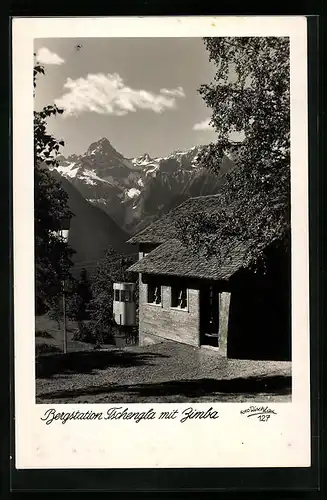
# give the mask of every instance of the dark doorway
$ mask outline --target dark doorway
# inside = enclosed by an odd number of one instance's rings
[[[218,347],[219,343],[219,294],[217,289],[213,285],[209,285],[200,289],[200,344]]]
[[[236,276],[231,295],[229,318],[228,347],[227,354],[230,358],[291,361],[291,295],[290,262],[289,256],[270,251],[266,272],[253,274],[245,271]]]

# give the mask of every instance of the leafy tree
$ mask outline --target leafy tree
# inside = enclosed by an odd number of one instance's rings
[[[36,293],[36,310],[56,310],[58,306],[58,299],[61,294],[62,281],[69,277],[69,270],[72,264],[70,257],[74,252],[58,234],[62,226],[63,221],[70,219],[73,215],[67,204],[68,196],[62,188],[59,182],[51,175],[48,166],[57,164],[56,159],[59,149],[64,143],[55,139],[52,135],[47,132],[47,118],[64,112],[55,105],[45,106],[41,111],[34,111],[34,175],[35,197],[35,265]],[[44,67],[36,63],[34,67],[33,80],[35,90],[37,76],[44,73]]]
[[[92,297],[91,283],[88,277],[86,269],[82,269],[80,273],[80,279],[74,281],[71,292],[67,297],[67,316],[78,324],[78,333],[73,336],[77,340],[86,340],[89,335],[85,322],[89,321],[89,308]]]
[[[79,280],[75,280],[70,294],[67,306],[67,313],[70,318],[77,321],[82,321],[88,318],[88,307],[90,302],[92,298],[91,283],[88,277],[86,269],[81,269]]]
[[[280,37],[244,37],[240,38],[205,38],[204,42],[209,55],[209,60],[216,66],[216,73],[212,82],[201,86],[199,92],[207,105],[212,111],[211,122],[217,133],[217,143],[208,145],[199,159],[201,165],[218,174],[224,153],[233,157],[235,168],[226,175],[226,181],[221,197],[221,211],[210,216],[204,212],[191,217],[187,217],[179,224],[179,237],[191,247],[195,249],[201,246],[209,253],[214,253],[223,260],[227,256],[220,252],[223,247],[228,254],[228,241],[246,242],[248,250],[245,257],[244,265],[252,264],[256,266],[264,260],[264,254],[267,243],[280,242],[288,247],[290,231],[290,98],[289,65],[289,39]],[[235,140],[237,133],[239,138]]]
[[[113,314],[113,283],[116,281],[132,281],[131,275],[127,272],[127,268],[131,266],[134,261],[131,257],[118,256],[110,248],[106,253],[105,257],[99,263],[95,274],[92,280],[92,299],[90,303],[90,310],[91,324],[90,322],[91,335],[98,344],[110,338],[117,327]]]

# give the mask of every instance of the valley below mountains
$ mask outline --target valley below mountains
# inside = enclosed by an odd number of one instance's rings
[[[59,167],[52,167],[55,174],[60,176],[74,186],[87,201],[107,213],[123,231],[129,234],[133,234],[141,230],[178,204],[192,196],[215,194],[219,192],[224,182],[224,174],[232,169],[234,165],[230,158],[225,157],[222,163],[219,176],[211,174],[205,168],[200,168],[197,162],[198,155],[205,146],[197,146],[185,151],[176,151],[165,157],[151,158],[146,152],[142,157],[132,158],[126,158],[113,147],[108,139],[104,138],[91,144],[83,155],[57,156]]]

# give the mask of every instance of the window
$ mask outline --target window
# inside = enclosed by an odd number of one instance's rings
[[[133,294],[132,290],[122,290],[116,289],[115,291],[114,300],[120,302],[132,302],[133,300]]]
[[[171,292],[171,307],[181,308],[182,309],[186,309],[187,307],[187,290],[185,287],[181,287],[177,288],[178,287],[172,287]]]
[[[157,304],[161,304],[161,286],[155,283],[149,283],[148,286],[148,303]]]
[[[132,294],[131,290],[121,290],[121,301],[124,302],[131,302],[132,300]]]

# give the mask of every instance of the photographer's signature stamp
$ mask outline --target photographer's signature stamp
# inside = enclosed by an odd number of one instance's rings
[[[240,415],[244,415],[248,418],[252,417],[256,417],[259,421],[266,422],[271,418],[271,416],[277,415],[277,412],[273,409],[268,406],[256,406],[252,405],[240,411]]]

